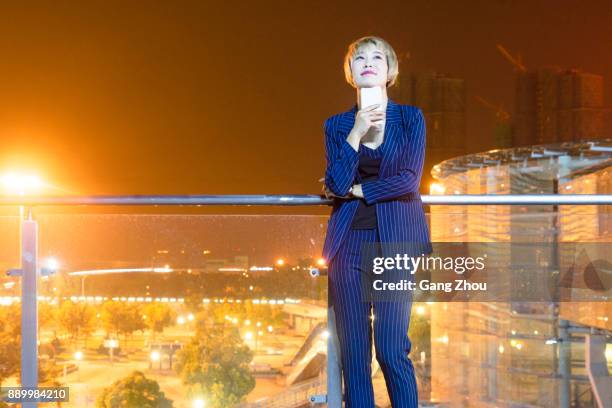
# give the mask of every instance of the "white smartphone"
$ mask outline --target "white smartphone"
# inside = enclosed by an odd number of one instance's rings
[[[360,88],[360,94],[361,110],[369,106],[377,104],[382,104],[382,91],[381,87],[370,87],[366,88]],[[382,109],[379,106],[378,110]]]
[[[382,104],[382,87],[370,87],[368,88],[360,88],[360,93],[361,109],[377,104],[380,105]],[[360,143],[368,143],[374,141],[374,134],[369,134],[372,132],[368,132],[369,135],[362,138]],[[381,123],[378,123],[374,126],[379,129],[381,128]],[[382,105],[375,109],[378,111],[382,111]]]

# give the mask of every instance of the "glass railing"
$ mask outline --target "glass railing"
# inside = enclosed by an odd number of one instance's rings
[[[55,273],[38,277],[38,383],[42,386],[69,386],[70,399],[62,407],[87,407],[110,398],[144,380],[134,372],[142,373],[152,394],[172,400],[172,406],[298,407],[325,397],[327,390],[328,293],[325,260],[320,259],[328,217],[312,215],[215,215],[53,214],[35,211],[33,217],[38,227],[38,267]],[[523,301],[519,298],[476,301],[444,301],[440,298],[413,302],[409,336],[422,406],[474,407],[489,406],[560,407],[566,399],[575,407],[594,407],[595,396],[585,363],[585,334],[609,334],[611,330],[609,292],[603,291],[603,298],[590,298],[582,292],[577,301]],[[609,243],[612,223],[605,206],[495,205],[439,205],[432,205],[427,215],[433,244],[460,243],[558,242]],[[22,277],[0,275],[1,386],[19,386],[21,341]],[[20,268],[20,217],[0,216],[0,265],[4,271]],[[390,407],[382,371],[374,361],[373,378],[378,407]],[[608,367],[612,361],[611,347],[605,352]]]

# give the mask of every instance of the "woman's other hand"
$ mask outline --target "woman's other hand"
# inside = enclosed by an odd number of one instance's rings
[[[332,199],[336,198],[347,199],[353,198],[353,197],[350,192],[345,196],[339,196],[334,193],[330,190],[329,190],[325,184],[323,184],[322,188],[324,196],[328,199]],[[319,182],[325,183],[325,179],[324,177],[320,179],[319,178]]]
[[[355,184],[352,188],[350,193],[353,197],[364,198],[364,197],[361,184]]]

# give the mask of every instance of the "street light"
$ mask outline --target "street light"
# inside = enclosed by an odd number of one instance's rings
[[[149,368],[153,368],[153,363],[158,362],[159,362],[159,370],[161,370],[162,366],[161,357],[161,353],[157,350],[153,350],[150,354],[150,361]]]
[[[80,370],[81,366],[80,362],[82,361],[83,357],[83,352],[81,351],[76,351],[74,354],[74,358],[77,362],[77,370],[78,372],[77,377],[77,381],[79,382],[81,381],[81,377]]]
[[[203,399],[199,398],[198,398],[194,400],[193,401],[193,408],[205,408],[205,402]]]
[[[105,339],[103,344],[109,351],[110,361],[112,365],[114,361],[114,349],[118,348],[119,346],[119,341],[116,339],[111,338],[109,339]],[[98,316],[99,318],[99,313]]]
[[[84,274],[81,277],[81,296],[84,297],[85,295],[85,281],[88,275]]]
[[[59,269],[59,263],[57,259],[53,257],[50,257],[49,259],[48,257],[45,263],[45,267],[49,270],[56,271]]]
[[[262,334],[264,334],[262,330],[258,330],[256,333],[255,340],[255,352],[259,351],[258,350],[258,347],[259,337],[264,335]]]

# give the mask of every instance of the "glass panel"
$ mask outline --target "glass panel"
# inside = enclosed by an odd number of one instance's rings
[[[611,327],[609,319],[612,304],[608,299],[601,302],[550,303],[540,302],[455,302],[451,303],[437,302],[428,305],[428,312],[431,318],[431,390],[430,399],[452,407],[502,406],[559,407],[564,392],[573,407],[596,407],[585,367],[584,333],[579,330],[589,327],[610,331]],[[562,206],[555,213],[552,206],[432,206],[430,221],[433,242],[562,242],[601,243],[610,242],[610,217],[605,206]],[[565,319],[578,330],[566,338],[565,345],[569,348],[568,377],[566,384],[558,378],[563,375],[561,349],[565,344],[555,340],[561,337],[559,325]],[[612,353],[606,352],[608,367],[612,368]],[[602,258],[609,259],[609,254],[598,254]],[[508,256],[509,263],[515,258]]]
[[[75,407],[92,406],[108,386],[138,370],[159,383],[161,390],[178,406],[192,406],[195,399],[211,400],[225,393],[209,395],[189,383],[204,377],[224,384],[242,378],[229,405],[293,407],[304,403],[310,395],[326,393],[326,357],[327,277],[311,277],[310,269],[326,270],[320,258],[327,221],[327,216],[297,215],[36,215],[39,233],[39,261],[43,267],[51,257],[60,265],[57,274],[39,279],[39,307],[41,384],[63,383],[70,386],[71,402],[62,406]],[[569,384],[560,380],[560,358],[559,325],[563,319],[576,326],[610,330],[610,302],[581,302],[577,305],[516,302],[414,302],[410,326],[411,354],[419,384],[419,398],[423,404],[451,406],[520,406],[559,407],[559,397],[566,391],[574,406],[595,406],[584,366],[584,333],[572,333],[569,343]],[[563,206],[555,213],[552,206],[431,206],[428,216],[433,242],[609,242],[610,220],[605,206]],[[0,275],[0,329],[8,351],[19,355],[20,279]],[[0,219],[3,234],[0,261],[5,270],[19,267],[19,218],[6,216]],[[374,363],[374,380],[377,405],[389,406],[383,374]],[[1,380],[4,387],[19,383],[16,370]]]
[[[325,373],[327,302],[327,276],[312,277],[311,268],[326,269],[320,258],[327,216],[109,215],[37,215],[39,234],[39,261],[42,267],[52,258],[60,265],[56,275],[39,279],[40,359],[45,371],[40,384],[56,381],[70,386],[71,402],[62,406],[91,407],[106,387],[138,370],[157,382],[166,396],[178,406],[192,406],[192,401],[224,398],[228,401],[251,403],[273,397],[275,401],[307,401],[310,395],[324,394]],[[19,326],[19,278],[1,276],[3,318],[13,317],[13,326]],[[2,248],[2,264],[6,269],[18,267],[18,219],[1,220],[7,245]],[[219,395],[207,395],[190,379],[198,376],[234,388],[230,391],[217,390]],[[17,385],[19,378],[14,374],[2,380],[3,386]]]

